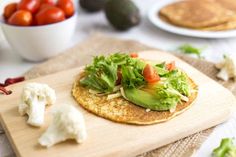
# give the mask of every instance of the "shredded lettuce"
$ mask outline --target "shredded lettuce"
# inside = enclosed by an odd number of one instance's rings
[[[181,72],[181,71],[177,69],[172,71],[171,71],[167,74],[164,76],[167,78],[165,82],[166,85],[170,86],[182,94],[186,96],[189,96],[190,94],[190,87],[188,79],[185,73]]]
[[[81,85],[85,86],[91,89],[98,91],[102,93],[109,93],[113,92],[113,90],[116,84],[116,80],[118,79],[117,75],[117,71],[121,69],[122,75],[122,86],[131,88],[140,86],[146,83],[142,75],[142,71],[145,65],[145,63],[138,59],[132,58],[129,55],[120,53],[116,53],[107,57],[103,56],[99,56],[95,57],[92,64],[87,66],[85,69],[85,74],[86,76],[82,79],[80,81]]]
[[[112,62],[110,58],[105,58],[104,56],[94,57],[93,63],[85,68],[85,72],[86,76],[82,79],[80,81],[81,85],[87,86],[87,87],[100,92],[103,93],[108,93],[112,92],[116,82],[117,78],[117,69],[118,65],[113,62]]]

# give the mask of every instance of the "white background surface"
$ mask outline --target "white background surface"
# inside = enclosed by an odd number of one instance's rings
[[[147,16],[148,11],[153,4],[165,0],[135,0],[135,2],[141,10],[142,16],[142,23],[137,27],[125,32],[120,32],[113,29],[108,23],[103,13],[101,12],[94,14],[89,14],[79,9],[78,14],[79,14],[78,18],[77,29],[75,34],[71,42],[71,46],[81,41],[87,37],[90,33],[99,31],[115,37],[126,39],[133,39],[154,47],[165,50],[174,51],[180,45],[185,43],[189,43],[196,47],[205,48],[203,54],[207,60],[211,61],[216,62],[221,60],[223,54],[231,53],[235,53],[236,49],[236,38],[224,39],[205,39],[186,37],[165,32],[159,29],[154,26],[148,21]],[[29,69],[33,66],[39,63],[34,63],[23,60],[16,54],[12,51],[7,43],[4,38],[0,30],[0,83],[8,77],[12,77],[20,75]],[[223,137],[236,137],[236,114],[227,122],[219,126],[215,130],[208,139],[202,146],[200,150],[196,153],[195,157],[209,157],[211,152],[213,148],[217,146]]]

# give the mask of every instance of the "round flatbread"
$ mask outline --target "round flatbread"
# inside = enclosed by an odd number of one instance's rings
[[[182,1],[171,4],[164,7],[160,10],[160,15],[164,17],[173,24],[176,25],[184,27],[193,28],[200,28],[218,25],[227,22],[231,20],[235,14],[232,10],[223,8],[219,3],[216,3],[210,0],[199,0],[195,1],[191,0],[186,0],[188,1]]]
[[[160,111],[151,111],[147,112],[145,108],[141,107],[138,106],[126,100],[122,97],[116,98],[109,100],[107,100],[107,96],[96,96],[95,94],[91,94],[87,88],[81,86],[79,82],[81,75],[80,75],[76,81],[74,83],[72,91],[72,94],[75,99],[82,107],[91,112],[99,116],[116,122],[143,125],[153,124],[163,122],[169,120],[174,117],[182,113],[192,106],[193,103],[197,96],[197,86],[189,77],[189,82],[193,90],[192,91],[188,102],[183,102],[177,105],[175,112],[164,111],[158,112]]]
[[[215,26],[213,26],[202,28],[202,30],[211,31],[219,31],[226,30],[235,29],[236,27],[236,1],[234,0],[212,0],[213,2],[218,3],[222,7],[226,9],[234,12],[235,14],[233,18],[229,21]]]

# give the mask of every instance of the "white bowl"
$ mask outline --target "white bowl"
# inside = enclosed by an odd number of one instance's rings
[[[56,23],[47,25],[39,26],[29,26],[27,27],[15,26],[7,24],[2,20],[1,21],[1,26],[5,36],[9,44],[10,44],[14,51],[18,53],[24,58],[31,61],[41,61],[49,58],[58,54],[67,48],[70,40],[74,33],[76,25],[77,17],[76,12],[73,16],[61,22]]]

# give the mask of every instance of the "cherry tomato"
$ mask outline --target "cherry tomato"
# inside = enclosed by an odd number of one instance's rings
[[[18,5],[18,10],[25,10],[29,11],[34,14],[35,13],[37,12],[40,7],[40,0],[21,0]]]
[[[174,70],[175,68],[175,62],[173,62],[175,61],[171,62],[167,64],[166,65],[166,69],[170,71]]]
[[[42,4],[41,5],[39,11],[40,11],[46,8],[50,7],[54,7],[54,5],[48,3],[44,3]]]
[[[136,53],[132,53],[130,54],[131,58],[138,58],[138,54]]]
[[[9,18],[10,18],[10,17],[17,9],[17,3],[11,3],[5,6],[3,15],[6,20]]]
[[[20,26],[30,26],[32,23],[32,16],[31,12],[24,10],[19,10],[14,13],[13,14],[8,20],[8,24]]]
[[[74,14],[74,10],[75,11],[73,2],[70,0],[58,0],[57,5],[58,7],[62,9],[65,13],[66,17],[70,17]]]
[[[43,25],[55,23],[65,20],[65,15],[63,11],[59,8],[55,7],[49,7],[47,8],[46,8],[40,11],[36,14],[36,21],[38,25]]]
[[[149,64],[147,64],[144,69],[143,72],[144,77],[147,82],[150,83],[154,83],[160,80],[160,78],[155,69]]]
[[[43,3],[54,5],[55,4],[54,0],[41,0],[41,4],[45,4]]]

